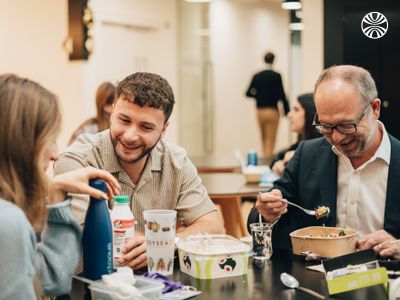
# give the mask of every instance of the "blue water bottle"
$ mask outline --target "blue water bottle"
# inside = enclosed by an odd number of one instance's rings
[[[83,252],[83,258],[84,276],[89,279],[94,280],[101,279],[102,275],[112,273],[113,269],[112,256],[112,228],[109,211],[106,200],[103,200],[90,197],[90,203],[86,214],[82,240]],[[90,181],[89,185],[106,193],[106,183],[102,180],[96,179]]]
[[[248,153],[248,165],[254,165],[254,166],[258,165],[258,156],[256,151],[254,150],[250,150]]]

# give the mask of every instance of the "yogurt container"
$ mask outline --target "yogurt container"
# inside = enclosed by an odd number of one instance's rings
[[[211,235],[194,235],[179,239],[177,245],[179,255],[180,269],[183,272],[200,279],[207,279],[246,275],[248,266],[248,259],[251,254],[251,246],[237,239],[225,234],[215,234]]]

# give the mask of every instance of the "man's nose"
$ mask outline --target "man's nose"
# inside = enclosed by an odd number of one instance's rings
[[[139,138],[137,133],[137,129],[134,127],[129,128],[125,133],[124,136],[126,141],[129,142],[133,142],[135,141]]]
[[[341,133],[335,128],[334,128],[332,133],[331,135],[331,139],[335,142],[339,142],[343,140],[346,136],[345,134]]]

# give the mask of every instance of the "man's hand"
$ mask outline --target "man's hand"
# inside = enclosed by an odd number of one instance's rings
[[[274,189],[270,192],[266,193],[262,193],[257,196],[257,200],[255,206],[258,211],[267,222],[272,223],[276,221],[281,215],[287,213],[287,203],[280,201],[283,199],[282,196],[281,191],[277,189]]]
[[[380,244],[379,243],[380,252],[379,250],[379,255],[382,257],[392,257],[395,259],[400,259],[400,245],[398,241],[396,240],[392,240],[384,242]]]
[[[131,267],[133,269],[140,269],[147,266],[147,253],[146,251],[147,247],[146,240],[144,234],[136,230],[134,236],[130,241],[126,243],[122,253],[126,254],[121,258],[120,262],[122,265]]]
[[[375,252],[377,254],[384,257],[389,256],[394,256],[400,257],[400,250],[399,245],[393,244],[392,241],[395,241],[395,238],[389,234],[384,230],[380,230],[369,234],[365,236],[361,239],[357,241],[357,247],[359,250],[363,250],[372,248]]]

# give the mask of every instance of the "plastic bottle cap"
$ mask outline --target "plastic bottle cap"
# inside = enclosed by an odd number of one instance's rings
[[[116,196],[114,199],[117,203],[122,204],[129,203],[130,199],[129,201],[129,196],[125,195],[118,195],[120,196]]]
[[[106,184],[104,180],[100,179],[92,179],[94,180],[90,180],[89,185],[94,188],[100,190],[104,192],[106,192]]]

